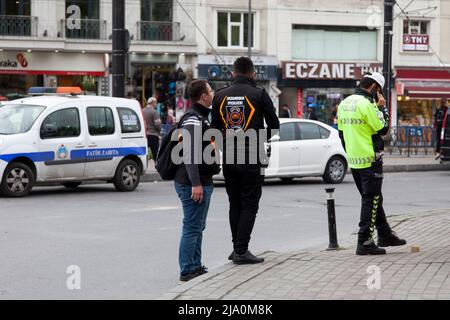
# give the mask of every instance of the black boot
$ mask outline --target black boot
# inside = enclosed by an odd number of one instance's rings
[[[393,231],[392,233],[385,235],[379,235],[378,238],[378,246],[380,247],[397,246],[401,246],[406,244],[407,243],[406,240],[398,238],[398,237]]]
[[[359,244],[357,246],[356,255],[382,255],[386,254],[386,250],[378,247],[375,243],[371,243],[367,245]]]
[[[231,260],[229,261],[233,260],[234,253],[234,249],[228,257],[228,260]]]
[[[236,253],[234,254],[233,259],[233,263],[238,264],[253,264],[260,263],[264,262],[264,258],[258,257],[254,255],[249,251],[245,252],[247,253],[241,255]]]

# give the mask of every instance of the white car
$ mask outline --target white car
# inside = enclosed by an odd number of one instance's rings
[[[86,180],[104,180],[113,183],[118,191],[133,191],[138,186],[141,176],[147,168],[147,142],[144,121],[139,103],[133,100],[117,98],[73,95],[74,96],[46,96],[26,98],[3,103],[0,109],[0,192],[5,195],[17,197],[27,195],[35,184],[59,183],[69,188],[75,188]]]
[[[268,144],[271,150],[271,155],[269,164],[265,171],[265,179],[278,178],[284,181],[290,181],[297,177],[322,177],[326,183],[330,183],[337,184],[342,182],[345,177],[348,166],[345,152],[341,143],[337,130],[323,123],[316,121],[301,119],[286,119],[282,118],[280,121],[280,132],[272,138]],[[215,180],[223,180],[222,173],[214,177]]]

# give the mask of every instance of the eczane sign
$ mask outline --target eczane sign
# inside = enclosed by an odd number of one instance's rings
[[[382,72],[382,64],[378,63],[345,63],[335,62],[331,63],[313,62],[282,62],[282,75],[283,79],[304,79],[333,80],[355,80],[359,79],[367,72]]]

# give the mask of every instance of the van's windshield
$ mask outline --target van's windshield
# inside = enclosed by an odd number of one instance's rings
[[[9,104],[1,107],[0,110],[0,134],[5,135],[24,133],[30,130],[36,120],[46,107],[42,106],[33,105],[17,104]]]

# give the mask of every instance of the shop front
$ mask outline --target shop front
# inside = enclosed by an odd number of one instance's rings
[[[141,105],[145,107],[147,100],[151,97],[157,98],[157,111],[160,113],[163,123],[166,123],[169,111],[173,109],[173,115],[179,118],[189,106],[186,90],[187,85],[192,77],[192,69],[187,65],[181,66],[179,55],[163,54],[130,54],[129,59],[129,68],[126,90],[126,96],[135,98],[140,101]]]
[[[332,125],[336,124],[337,107],[343,99],[354,93],[357,82],[366,72],[382,72],[382,65],[378,63],[354,63],[332,62],[310,62],[284,61],[279,72],[278,86],[281,90],[280,101],[280,107],[285,105],[290,109],[291,114],[298,118],[307,118],[309,112],[314,112],[320,121]]]
[[[40,86],[53,87],[61,86],[80,87],[86,92],[94,94],[98,94],[98,84],[101,78],[106,77],[108,62],[107,55],[100,53],[80,53],[32,52],[2,51],[0,54],[0,96],[12,96],[23,95],[27,93],[30,87]]]
[[[434,116],[437,108],[441,105],[443,100],[450,100],[450,71],[440,68],[418,68],[396,67],[396,98],[393,104],[393,112],[396,116],[393,122],[394,125],[401,126],[425,126],[429,127],[433,126]]]

